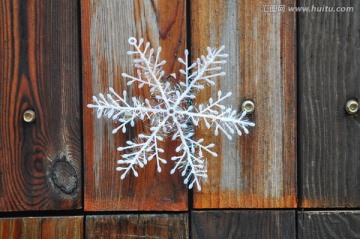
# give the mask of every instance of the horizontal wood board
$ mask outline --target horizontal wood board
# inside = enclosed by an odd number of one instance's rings
[[[214,211],[208,210],[210,211],[195,211],[191,212],[191,238],[204,238],[211,239],[234,238],[280,238],[295,239],[296,237],[295,210],[285,210],[281,211],[275,210],[248,210],[250,211],[242,210],[220,210]]]
[[[133,215],[122,215],[86,216],[86,238],[92,239],[93,238],[114,238],[118,239],[123,238],[167,238],[182,239],[189,238],[188,227],[188,214],[149,214]]]
[[[39,239],[43,238],[60,239],[79,239],[83,238],[83,217],[79,216],[74,217],[56,217],[16,218],[6,218],[0,219],[0,237],[3,239]]]

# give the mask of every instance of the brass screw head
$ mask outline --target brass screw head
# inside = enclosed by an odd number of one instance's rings
[[[29,109],[30,110],[26,110],[23,114],[23,120],[27,123],[32,123],[34,122],[36,118],[35,113],[34,111]]]
[[[346,107],[345,108],[347,113],[351,115],[353,115],[357,113],[358,113],[359,109],[359,103],[355,100],[350,100],[346,103]]]
[[[249,100],[245,100],[242,104],[242,111],[244,111],[248,114],[249,114],[253,113],[255,109],[255,105],[253,101]]]

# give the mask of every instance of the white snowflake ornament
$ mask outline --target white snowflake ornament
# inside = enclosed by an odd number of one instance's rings
[[[204,151],[215,157],[218,155],[212,149],[215,145],[214,143],[206,144],[203,139],[194,139],[194,128],[202,121],[208,129],[213,129],[215,137],[222,131],[231,141],[233,133],[242,136],[242,132],[248,133],[247,127],[252,127],[256,125],[245,118],[246,112],[238,114],[236,110],[222,105],[223,100],[231,96],[231,92],[224,94],[219,90],[216,99],[209,98],[207,103],[196,106],[190,104],[196,97],[196,93],[201,90],[207,85],[214,86],[217,78],[225,75],[221,66],[226,63],[225,58],[229,55],[222,53],[224,46],[217,49],[207,48],[207,56],[202,56],[190,65],[188,61],[188,51],[185,49],[185,59],[177,59],[185,67],[179,71],[180,75],[184,80],[172,83],[165,76],[162,67],[166,62],[159,59],[161,46],[155,52],[148,41],[145,45],[143,40],[130,37],[128,41],[130,45],[134,47],[134,51],[128,51],[128,55],[133,56],[134,66],[137,70],[136,77],[123,73],[123,77],[128,79],[127,85],[132,85],[136,82],[139,89],[146,85],[150,88],[150,97],[145,99],[134,97],[129,99],[125,90],[120,96],[112,87],[106,95],[100,93],[98,96],[93,96],[93,104],[88,104],[88,108],[94,108],[97,112],[97,118],[106,117],[121,124],[111,132],[115,134],[119,129],[125,134],[128,123],[134,128],[135,121],[148,119],[150,123],[150,134],[141,134],[133,141],[127,141],[125,146],[119,147],[118,151],[124,152],[121,159],[117,161],[118,165],[116,170],[122,172],[121,180],[131,171],[137,177],[137,166],[143,167],[154,158],[157,162],[157,171],[161,173],[161,164],[166,164],[167,160],[160,155],[165,152],[159,143],[169,137],[173,140],[179,140],[180,144],[176,149],[177,154],[170,159],[176,162],[171,174],[178,170],[182,170],[182,174],[185,178],[184,183],[189,185],[190,190],[196,182],[197,189],[201,190],[200,180],[207,178],[206,162],[204,158]],[[176,78],[176,74],[172,73],[172,77]]]

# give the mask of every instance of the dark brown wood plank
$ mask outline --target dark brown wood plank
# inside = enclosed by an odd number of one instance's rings
[[[254,210],[242,210],[236,211],[219,210],[215,211],[193,211],[191,215],[191,238],[198,238],[217,239],[228,238],[285,238],[287,239],[296,238],[295,211],[291,210],[286,211],[266,210],[268,211]]]
[[[48,0],[38,1],[0,0],[0,106],[1,110],[0,119],[2,126],[0,132],[0,211],[39,210],[52,210],[81,208],[81,146],[80,115],[80,94],[79,39],[78,18],[79,3],[73,0],[57,1]],[[23,113],[28,109],[34,110],[36,117],[35,123],[27,123],[23,121]]]
[[[351,239],[360,238],[360,211],[313,211],[309,212],[298,212],[298,239],[319,239],[342,238]]]
[[[216,91],[210,89],[202,92],[196,103],[202,103],[210,96],[219,90],[233,93],[232,99],[227,102],[236,109],[241,110],[242,101],[249,99],[254,101],[256,108],[250,119],[257,124],[254,128],[250,129],[250,134],[229,141],[226,136],[216,137],[204,126],[196,131],[196,137],[203,138],[208,142],[216,142],[218,155],[217,159],[207,154],[209,180],[203,183],[202,192],[194,191],[194,208],[291,208],[296,206],[296,90],[295,49],[296,45],[295,14],[287,11],[283,13],[268,13],[263,11],[263,7],[273,3],[270,1],[237,0],[222,1],[195,0],[191,1],[192,51],[193,58],[203,54],[206,46],[217,47],[222,44],[226,46],[225,51],[230,54],[225,69],[227,75],[218,83]],[[295,6],[295,0],[278,1],[279,5]]]
[[[354,12],[342,13],[316,12],[299,14],[299,158],[301,185],[300,191],[301,207],[309,208],[326,207],[360,207],[360,115],[347,115],[345,111],[345,103],[351,99],[360,99],[360,40],[359,36],[360,22],[360,1],[334,1],[302,0],[300,6],[318,6],[341,7],[350,6],[354,7]]]
[[[83,238],[83,217],[42,217],[40,218],[8,218],[0,219],[0,238],[5,239],[34,239],[49,238],[54,239],[58,238],[65,239],[79,239]]]
[[[149,95],[145,87],[141,89],[128,87],[121,75],[123,71],[130,74],[134,71],[132,67],[131,59],[126,53],[131,47],[128,43],[128,38],[132,36],[150,41],[155,48],[161,46],[163,50],[161,57],[168,62],[164,68],[166,74],[178,71],[180,65],[177,61],[177,57],[182,57],[184,51],[186,35],[185,2],[181,0],[173,1],[164,0],[152,1],[108,1],[82,0],[82,40],[84,81],[83,88],[83,96],[84,104],[92,103],[92,95],[107,91],[110,86],[120,93],[126,89],[129,95],[144,96]],[[125,136],[120,132],[115,135],[111,134],[112,129],[118,124],[104,120],[98,120],[92,110],[85,107],[84,112],[85,177],[85,210],[187,210],[187,189],[179,174],[171,175],[169,173],[173,166],[171,162],[164,166],[161,175],[157,173],[155,160],[151,161],[144,169],[139,169],[139,178],[129,175],[123,180],[120,179],[121,174],[115,170],[117,166],[117,160],[121,158],[121,153],[116,150],[118,146],[124,146],[126,140],[130,140],[139,133],[148,130],[147,126],[139,120],[135,130],[129,130]],[[166,150],[164,158],[169,158],[174,154],[175,144],[168,141],[165,146]]]
[[[189,238],[188,227],[188,214],[144,214],[140,215],[125,215],[93,216],[86,216],[86,238],[92,239],[93,238],[118,238],[116,239],[125,238],[175,238],[173,239],[182,238]]]

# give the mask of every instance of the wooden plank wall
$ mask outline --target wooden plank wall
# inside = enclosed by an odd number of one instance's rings
[[[2,124],[0,132],[0,211],[53,210],[81,208],[82,181],[81,170],[80,88],[79,56],[80,47],[78,26],[79,22],[78,14],[79,3],[71,0],[59,1],[48,0],[38,1],[0,0],[0,9],[0,120]],[[23,114],[27,109],[34,110],[36,117],[35,123],[27,123],[23,121]]]
[[[180,66],[176,57],[182,57],[186,42],[186,28],[185,1],[180,0],[174,1],[161,0],[155,1],[105,1],[83,0],[81,9],[82,17],[83,79],[83,100],[86,104],[91,103],[93,94],[107,91],[110,86],[119,92],[126,91],[138,95],[148,95],[146,88],[140,89],[127,87],[125,81],[121,76],[122,72],[133,74],[131,58],[127,56],[126,52],[131,49],[127,41],[130,36],[141,38],[151,42],[153,47],[161,46],[163,50],[160,56],[168,62],[164,69],[165,73],[177,72]],[[149,130],[139,121],[135,130],[128,131],[126,135],[111,135],[114,124],[98,120],[92,110],[85,107],[84,112],[85,178],[85,210],[187,210],[187,190],[179,174],[170,175],[171,163],[166,166],[162,172],[158,175],[155,161],[150,162],[145,169],[139,170],[139,178],[127,177],[123,180],[120,179],[120,173],[115,170],[117,160],[121,157],[116,148],[124,145],[125,141],[139,132]],[[169,149],[164,158],[170,157],[174,153],[175,145],[168,143],[163,147]]]
[[[233,100],[228,103],[241,110],[241,103],[247,99],[254,101],[256,108],[250,119],[256,123],[256,127],[250,130],[250,134],[242,137],[236,137],[231,143],[224,135],[218,140],[204,127],[196,131],[196,136],[205,139],[210,142],[217,142],[217,151],[220,157],[214,158],[209,155],[209,180],[204,184],[201,192],[195,191],[194,196],[194,208],[291,208],[296,207],[297,190],[296,185],[296,116],[295,25],[295,14],[287,12],[280,14],[263,12],[262,7],[271,1],[233,0],[210,1],[204,0],[191,1],[191,8],[192,56],[199,56],[207,46],[217,47],[221,44],[227,46],[226,51],[230,54],[225,70],[228,74],[217,86],[217,90],[233,93]],[[202,93],[196,102],[202,102],[216,92],[209,89]],[[295,0],[278,1],[287,6],[295,6]]]
[[[0,238],[260,238],[360,238],[360,149],[360,114],[347,115],[344,108],[347,100],[360,100],[360,2],[355,0],[328,1],[324,0],[224,0],[215,1],[199,0],[167,0],[121,1],[93,0],[36,1],[0,0],[0,121],[4,124],[0,131]],[[230,55],[225,70],[228,74],[217,84],[217,90],[233,92],[233,99],[227,103],[240,109],[242,101],[249,99],[255,101],[256,111],[248,117],[257,124],[248,135],[229,141],[224,136],[216,137],[203,127],[197,129],[196,136],[217,143],[218,158],[209,157],[209,180],[203,183],[201,192],[196,190],[188,191],[179,174],[170,175],[171,164],[158,175],[154,161],[145,169],[139,171],[139,178],[129,177],[122,181],[115,169],[120,153],[115,150],[139,132],[147,131],[145,124],[140,123],[125,135],[112,135],[111,131],[116,124],[96,119],[92,110],[82,106],[91,102],[91,95],[107,91],[110,86],[118,91],[127,90],[130,95],[148,95],[147,90],[127,86],[120,73],[133,73],[131,58],[125,53],[130,50],[127,41],[129,36],[142,37],[156,48],[161,45],[163,58],[167,60],[166,75],[179,70],[177,58],[182,56],[186,43],[190,43],[192,59],[205,53],[206,47],[224,45]],[[355,7],[350,13],[304,12],[298,14],[298,43],[296,37],[296,14],[286,10],[282,13],[264,12],[265,8],[271,5],[296,6]],[[35,111],[36,119],[33,123],[23,122],[23,112],[28,109]],[[194,103],[201,103],[217,91],[206,89]],[[43,215],[58,215],[54,217],[25,217],[34,214],[39,210],[59,210],[51,213],[44,211]],[[164,146],[167,150],[164,157],[172,156],[176,143],[166,142]],[[81,129],[81,108],[83,112],[83,136]],[[110,211],[108,215],[101,215],[103,211]],[[81,153],[82,135],[84,154]],[[81,71],[83,78],[82,87],[80,81]],[[58,216],[68,214],[80,216]]]
[[[360,207],[360,201],[360,119],[359,115],[347,115],[345,111],[345,103],[351,99],[360,99],[360,42],[359,38],[360,20],[360,1],[332,1],[305,0],[300,2],[301,6],[323,5],[335,7],[344,6],[351,6],[355,8],[354,12],[344,13],[299,13],[299,20],[299,89],[299,141],[300,191],[301,207],[308,208]]]
[[[59,238],[64,239],[79,239],[83,238],[83,217],[79,216],[74,217],[49,217],[27,218],[16,218],[0,219],[0,238],[5,239],[33,239],[48,238],[55,239]]]

